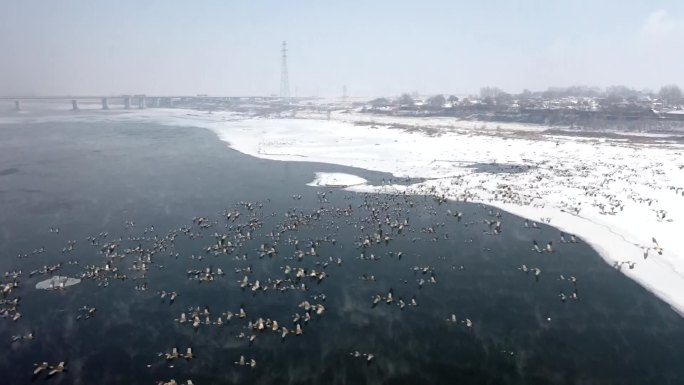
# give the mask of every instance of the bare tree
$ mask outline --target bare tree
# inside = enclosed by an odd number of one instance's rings
[[[428,106],[432,109],[438,109],[442,108],[446,101],[445,97],[443,95],[439,94],[431,97],[428,100]]]
[[[505,93],[505,92],[497,87],[482,87],[480,90],[480,98],[484,99],[488,97],[491,98],[495,98],[497,97],[501,94]]]
[[[682,101],[682,90],[676,85],[666,85],[661,88],[659,92],[659,98],[663,99],[667,104],[674,104],[678,103]]]
[[[378,98],[371,100],[369,103],[374,107],[383,107],[388,106],[390,105],[390,101],[388,99],[384,98]]]
[[[606,95],[609,97],[614,97],[616,96],[625,99],[639,95],[639,92],[626,86],[622,85],[613,85],[615,86],[610,86],[606,88]]]
[[[412,97],[409,94],[405,93],[401,95],[397,101],[397,103],[403,106],[412,106],[414,105],[414,101]]]

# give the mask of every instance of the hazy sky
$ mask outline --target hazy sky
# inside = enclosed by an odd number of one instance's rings
[[[498,86],[510,92],[544,89],[549,86],[626,84],[633,87],[657,89],[664,84],[674,83],[684,86],[684,1],[588,0],[558,1],[549,0],[451,1],[422,0],[360,1],[311,0],[173,1],[165,0],[71,1],[2,0],[0,13],[0,94],[114,94],[129,93],[164,94],[261,95],[278,93],[280,82],[280,41],[287,40],[289,47],[289,75],[292,95],[340,95],[344,84],[353,96],[395,95],[402,92],[465,94],[478,91],[482,85]]]

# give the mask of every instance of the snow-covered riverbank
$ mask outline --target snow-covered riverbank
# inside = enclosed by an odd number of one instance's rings
[[[547,218],[550,224],[569,234],[575,234],[593,246],[605,260],[673,306],[680,314],[684,312],[684,245],[678,238],[684,218],[684,148],[678,144],[644,143],[577,136],[549,136],[526,129],[518,136],[512,128],[501,134],[488,130],[438,129],[400,129],[383,126],[357,125],[341,121],[289,119],[250,119],[222,123],[210,128],[233,148],[250,155],[277,160],[323,162],[393,173],[397,178],[408,177],[428,178],[424,182],[408,186],[393,184],[378,186],[363,184],[351,186],[349,190],[375,192],[401,191],[442,195],[450,199],[482,202],[535,221]]]

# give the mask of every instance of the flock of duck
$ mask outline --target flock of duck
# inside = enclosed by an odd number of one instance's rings
[[[382,249],[399,239],[412,242],[422,239],[428,242],[448,238],[450,226],[481,227],[484,235],[498,236],[507,229],[501,214],[485,208],[484,215],[447,210],[444,223],[436,222],[424,227],[414,226],[411,217],[413,208],[422,202],[427,213],[437,217],[437,206],[445,202],[437,194],[430,199],[402,194],[364,195],[361,205],[337,207],[328,203],[326,193],[319,193],[316,209],[289,208],[282,217],[264,212],[266,202],[240,202],[218,214],[216,218],[195,216],[191,224],[160,233],[151,225],[135,236],[136,223],[128,220],[124,226],[128,235],[116,237],[106,232],[87,237],[84,242],[69,239],[64,247],[45,260],[44,266],[26,273],[19,269],[3,273],[0,317],[14,322],[12,328],[21,329],[21,303],[40,293],[29,290],[30,280],[54,276],[67,265],[81,270],[75,277],[90,287],[107,288],[112,281],[130,282],[134,293],[153,291],[158,299],[170,305],[185,299],[180,289],[164,287],[174,282],[154,282],[155,272],[179,259],[194,260],[198,263],[210,258],[211,265],[187,270],[184,278],[202,285],[223,284],[246,301],[237,308],[215,310],[204,304],[184,304],[169,323],[179,328],[191,328],[195,333],[204,328],[231,328],[237,341],[244,341],[244,354],[236,355],[232,362],[238,368],[256,371],[258,358],[250,354],[250,348],[258,339],[277,338],[284,341],[304,335],[308,329],[323,322],[330,309],[326,301],[329,297],[322,290],[333,269],[344,269],[347,264],[364,264],[365,272],[358,277],[361,282],[376,283],[375,263],[387,259],[402,260],[405,251]],[[367,301],[369,307],[394,306],[401,311],[418,308],[423,285],[438,285],[438,268],[426,264],[410,267],[416,283],[411,285],[409,279],[401,279],[408,295],[401,296],[390,286],[376,292]],[[248,300],[271,292],[304,294],[307,299],[292,302],[292,316],[269,317],[261,309],[250,307]],[[198,360],[192,345],[183,348],[160,346],[158,357],[170,368],[178,360]],[[50,364],[40,359],[34,364],[33,377],[66,375],[68,365],[65,357],[61,362]],[[530,254],[556,253],[553,240],[548,240],[542,248],[531,231],[541,227],[537,222],[526,220],[522,223],[509,224],[530,230],[532,246]],[[464,332],[472,331],[476,321],[455,311],[444,314],[445,326],[460,324]],[[45,330],[32,330],[12,336],[10,343],[38,343]],[[173,247],[179,239],[202,242],[195,254],[183,255]],[[360,348],[347,353],[351,357],[370,365],[377,359],[377,352]],[[73,309],[74,320],[84,321],[95,318],[97,311],[93,306],[86,305]],[[574,289],[571,294],[559,293],[560,301],[578,300],[577,278],[561,276],[557,279],[570,281]],[[257,279],[254,273],[264,262],[277,265],[276,273]],[[342,243],[336,240],[342,225],[356,233],[356,239]],[[517,269],[540,280],[541,268],[523,265]],[[559,244],[579,243],[574,235],[560,232]],[[70,287],[56,283],[47,290],[80,290],[80,286]],[[273,229],[263,228],[268,218],[280,218]],[[310,237],[308,231],[314,228],[326,231],[327,235]],[[159,385],[177,384],[175,380],[158,380]],[[50,234],[61,234],[57,225],[48,229]],[[233,272],[237,279],[226,278],[226,270]],[[465,270],[465,266],[452,265],[452,269]],[[298,203],[302,196],[293,196]],[[184,384],[193,384],[188,378]]]

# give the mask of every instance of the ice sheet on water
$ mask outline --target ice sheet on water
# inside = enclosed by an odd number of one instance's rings
[[[82,280],[77,278],[72,278],[64,276],[54,276],[50,278],[39,282],[38,282],[35,287],[40,290],[49,290],[58,289],[79,284]]]
[[[317,172],[313,181],[306,185],[317,187],[346,187],[364,184],[368,181],[365,179],[355,175],[343,173],[337,173]]]

